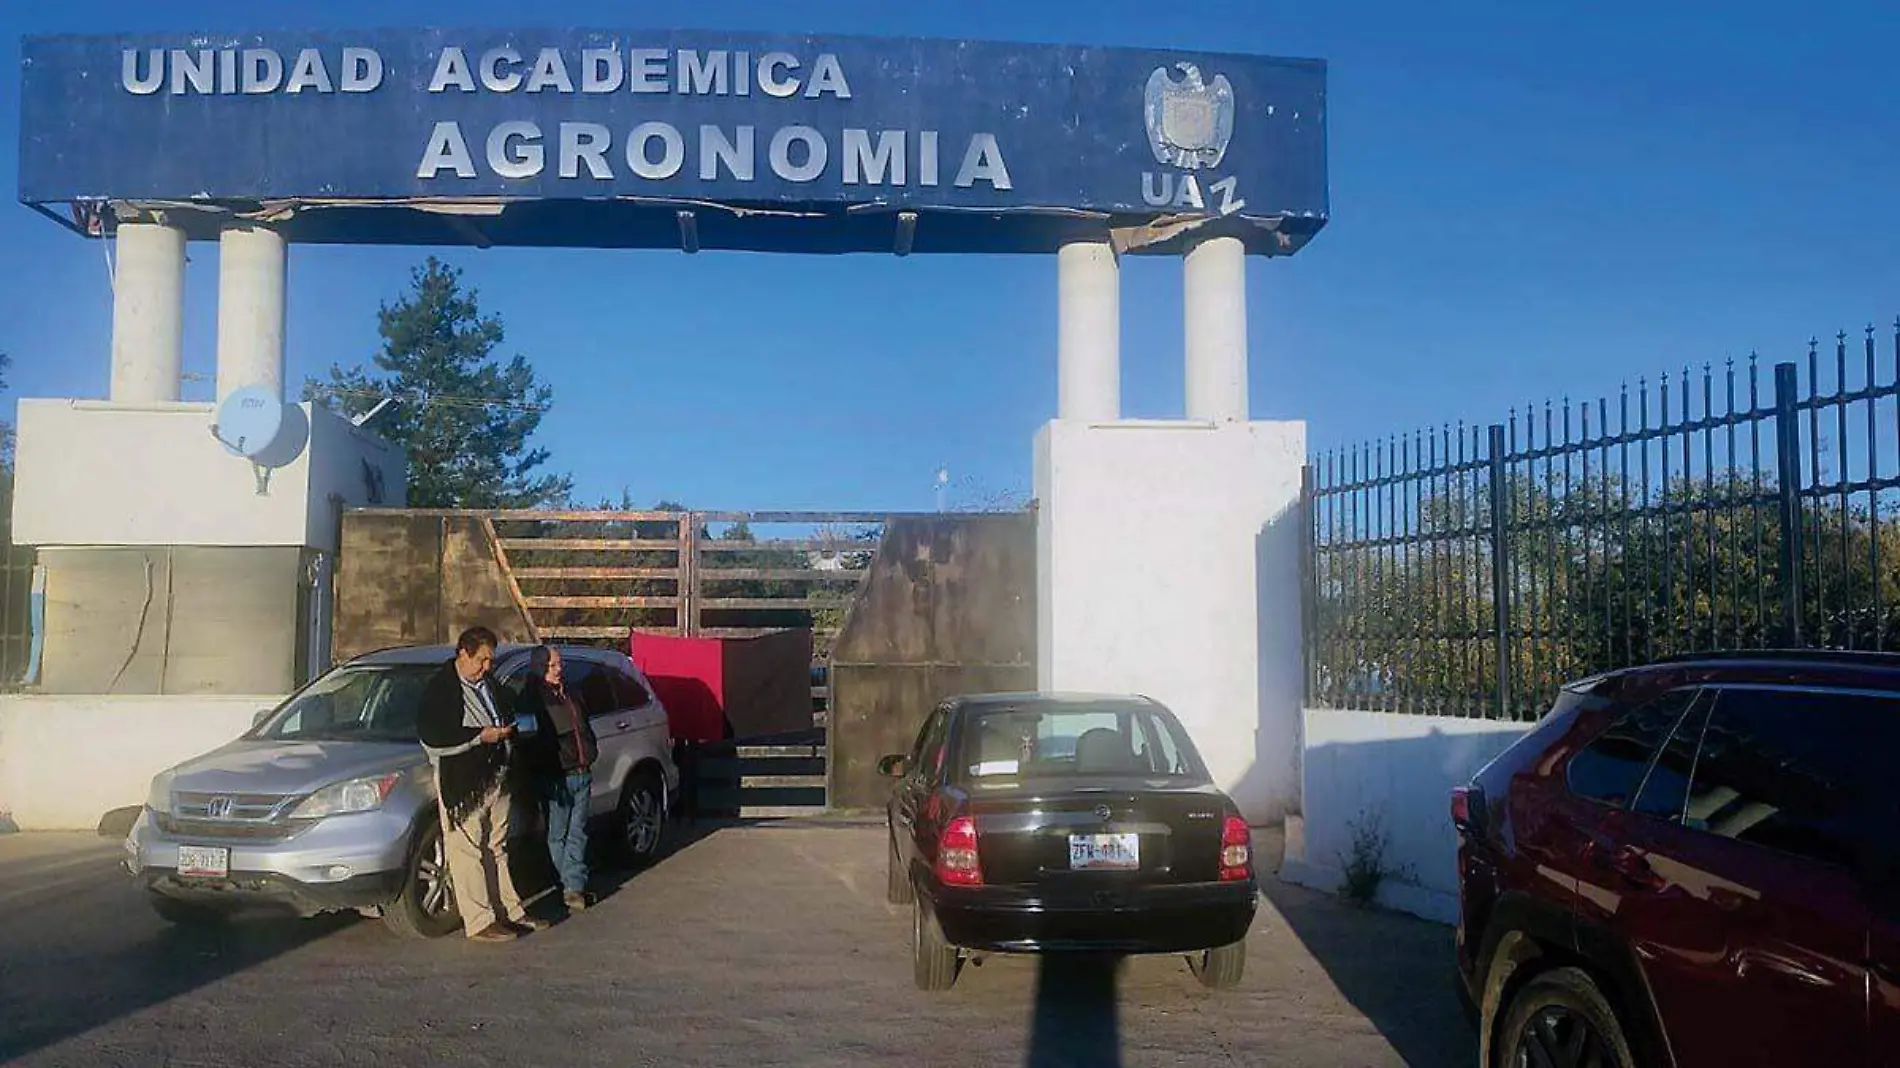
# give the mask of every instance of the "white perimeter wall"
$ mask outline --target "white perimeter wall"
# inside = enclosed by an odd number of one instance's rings
[[[1376,813],[1387,835],[1385,866],[1403,873],[1386,879],[1379,894],[1379,904],[1445,923],[1455,922],[1457,913],[1456,837],[1449,820],[1449,793],[1531,728],[1532,724],[1388,713],[1310,709],[1304,711],[1303,814],[1288,823],[1286,858],[1279,876],[1288,881],[1328,891],[1339,887],[1346,858],[1352,851],[1353,823]]]
[[[14,539],[19,544],[81,546],[118,545],[301,546],[329,551],[336,547],[337,525],[335,494],[346,507],[371,504],[361,469],[365,460],[382,469],[387,503],[399,507],[404,501],[405,462],[401,451],[321,408],[307,404],[292,406],[286,418],[286,446],[299,446],[294,458],[272,472],[265,496],[258,494],[251,463],[229,453],[212,435],[213,405],[187,403],[124,405],[96,401],[24,399],[18,407]]]
[[[277,705],[281,696],[64,696],[0,695],[0,812],[9,810],[21,831],[95,830],[102,816],[115,809],[143,804],[155,774],[236,738],[251,726],[256,711]]]
[[[1087,422],[1058,420],[1045,426],[1036,439],[1039,687],[1047,690],[1146,694],[1176,711],[1218,780],[1255,824],[1274,822],[1297,808],[1301,681],[1299,486],[1306,441],[1304,423]]]

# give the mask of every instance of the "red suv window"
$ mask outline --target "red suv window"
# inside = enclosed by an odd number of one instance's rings
[[[1863,847],[1893,832],[1874,825],[1892,811],[1890,781],[1900,744],[1900,699],[1844,692],[1734,688],[1721,690],[1705,732],[1687,799],[1684,824],[1690,828],[1845,867],[1858,866]]]
[[[1616,720],[1606,731],[1571,759],[1567,771],[1567,781],[1573,793],[1621,808],[1635,799],[1653,760],[1695,702],[1700,691],[1690,688],[1670,691],[1636,708]]]

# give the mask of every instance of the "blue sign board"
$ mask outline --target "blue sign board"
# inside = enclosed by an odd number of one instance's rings
[[[1325,64],[1245,55],[952,41],[686,32],[432,30],[30,38],[25,43],[20,199],[45,210],[63,204],[81,229],[97,233],[135,212],[161,210],[202,238],[234,216],[272,221],[298,240],[717,247],[837,251],[1043,251],[1087,229],[1121,232],[1131,247],[1161,247],[1185,229],[1237,233],[1257,253],[1290,254],[1326,222]]]

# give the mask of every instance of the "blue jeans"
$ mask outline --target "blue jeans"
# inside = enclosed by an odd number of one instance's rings
[[[585,890],[589,877],[586,863],[587,825],[592,778],[591,771],[579,771],[560,778],[544,780],[543,793],[548,803],[547,825],[549,855],[559,873],[564,892],[579,893]]]

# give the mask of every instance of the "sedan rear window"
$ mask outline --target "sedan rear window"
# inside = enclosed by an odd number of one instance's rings
[[[1172,717],[1148,707],[1082,705],[1015,708],[971,713],[963,723],[960,766],[972,778],[1036,777],[1066,775],[1133,775],[1147,777],[1200,778],[1206,774],[1187,737]]]

